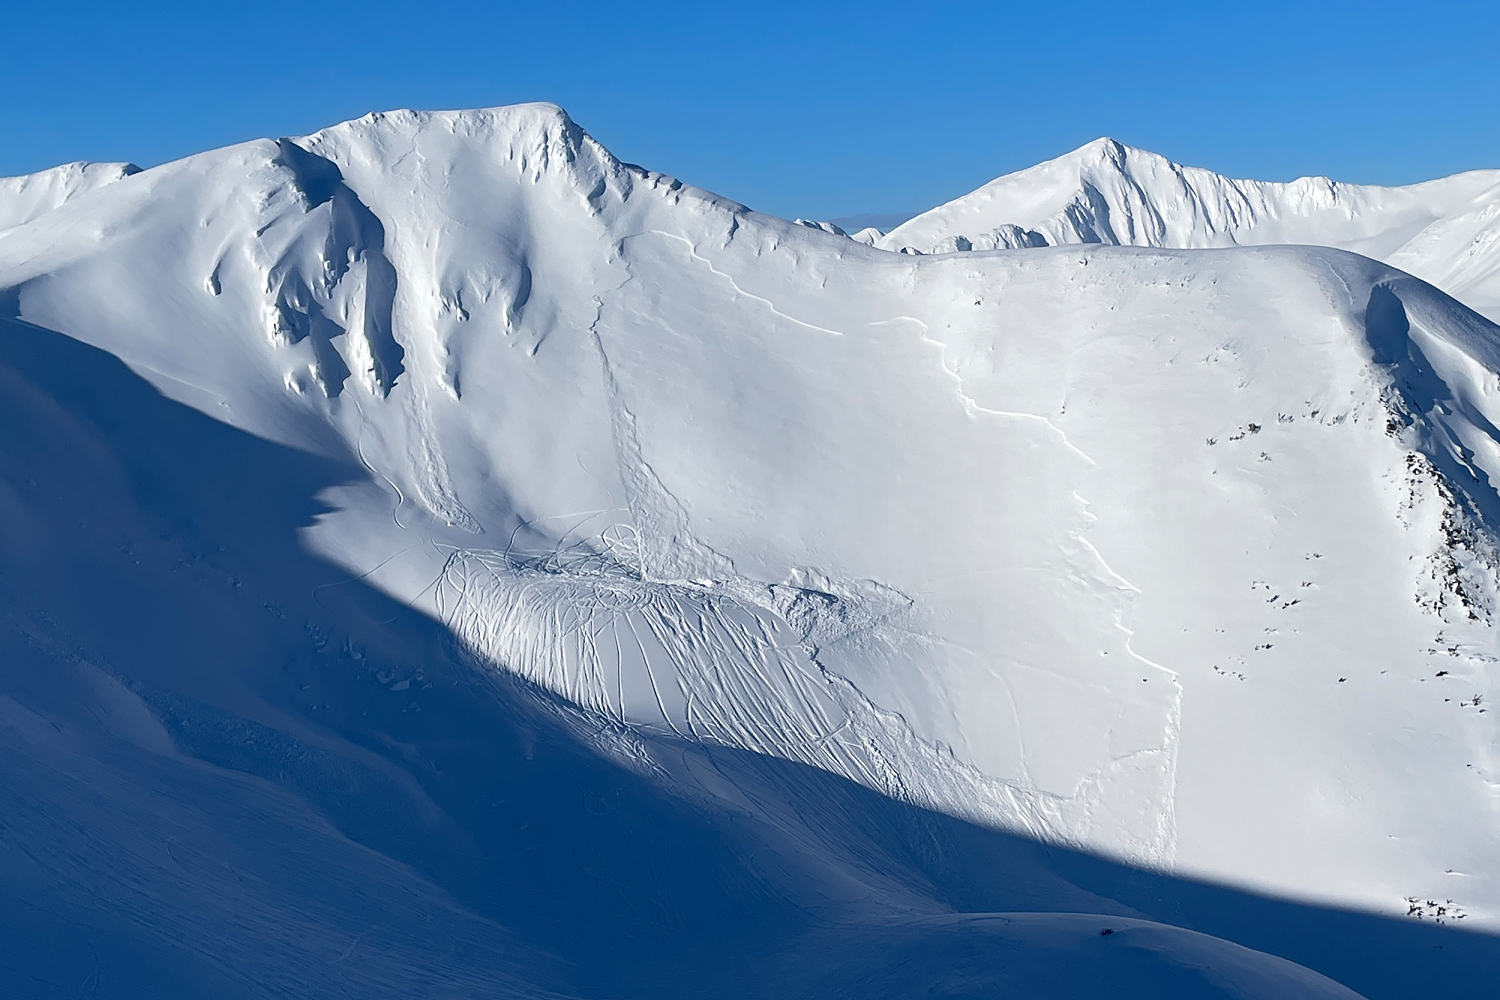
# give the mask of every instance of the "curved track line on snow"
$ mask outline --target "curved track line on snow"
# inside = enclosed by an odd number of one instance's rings
[[[662,236],[685,245],[691,257],[708,268],[711,273],[725,280],[737,294],[762,304],[774,315],[802,327],[818,332],[840,337],[847,336],[844,332],[805,321],[782,311],[769,299],[746,290],[728,273],[717,268],[713,262],[699,253],[695,244],[686,237],[660,230],[651,230],[632,238],[648,235]]]

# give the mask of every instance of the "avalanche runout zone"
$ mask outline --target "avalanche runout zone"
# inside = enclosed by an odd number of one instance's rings
[[[1065,796],[1040,790],[1025,775],[1005,781],[957,759],[943,747],[917,736],[903,717],[872,702],[856,685],[819,662],[817,648],[841,643],[860,652],[897,648],[893,637],[917,635],[925,642],[942,644],[947,640],[903,626],[913,601],[901,594],[901,612],[884,614],[859,608],[868,589],[853,581],[825,580],[817,590],[769,586],[739,575],[730,561],[694,536],[686,509],[662,484],[643,454],[634,421],[598,330],[605,303],[596,297],[596,317],[589,330],[609,401],[616,457],[631,522],[608,522],[591,537],[568,541],[583,525],[566,532],[549,552],[461,548],[450,555],[436,591],[440,615],[469,651],[483,662],[518,673],[591,712],[650,733],[747,749],[828,770],[895,798],[1059,842],[1083,845],[1111,808],[1108,781],[1143,763],[1160,777],[1145,820],[1123,844],[1123,853],[1142,863],[1170,867],[1175,840],[1173,783],[1181,692],[1174,673],[1130,651],[1144,668],[1163,675],[1173,687],[1159,745],[1102,762]],[[954,384],[969,416],[1038,420],[1087,465],[1094,465],[1045,417],[982,408],[964,394],[961,376],[946,364],[944,345],[926,336],[921,340],[939,351],[939,364]],[[1078,538],[1107,577],[1132,594],[1135,589],[1107,567],[1086,539]],[[784,314],[769,302],[751,296],[778,316],[805,328],[823,329]],[[784,616],[794,604],[798,614],[795,628]],[[595,514],[595,525],[622,511]],[[693,257],[732,282],[695,251]]]
[[[1063,842],[1082,843],[1079,822],[1090,815],[1092,780],[1067,799],[997,781],[916,737],[900,716],[879,709],[845,679],[824,671],[797,632],[780,615],[731,591],[750,588],[734,582],[706,586],[645,580],[614,559],[634,531],[618,524],[591,540],[554,552],[529,557],[495,550],[456,550],[449,556],[434,593],[441,618],[477,661],[515,673],[612,722],[652,734],[750,750],[824,769],[904,801],[959,814],[970,820]],[[1159,863],[1170,856],[1170,826],[1161,826],[1152,841],[1131,846],[1138,859]]]
[[[1163,730],[1161,747],[1121,755],[1084,779],[1069,798],[1083,805],[1085,814],[1089,814],[1094,790],[1104,777],[1131,761],[1143,757],[1160,757],[1165,763],[1165,781],[1156,818],[1153,856],[1169,863],[1175,852],[1176,833],[1175,812],[1176,760],[1180,740],[1182,688],[1179,676],[1175,671],[1138,653],[1131,644],[1134,634],[1130,624],[1130,611],[1127,606],[1118,613],[1115,624],[1126,636],[1125,649],[1143,668],[1158,675],[1171,685],[1172,698]],[[927,323],[914,317],[900,316],[872,324],[877,326],[904,322],[915,326],[922,343],[936,350],[938,367],[953,382],[958,400],[970,416],[1040,422],[1069,451],[1091,468],[1097,467],[1097,462],[1073,443],[1063,428],[1043,414],[998,409],[981,404],[966,389],[962,373],[949,359],[949,346],[931,336]],[[1140,591],[1136,586],[1115,571],[1082,532],[1073,539],[1091,555],[1105,574],[1131,595],[1132,603]],[[1089,520],[1087,499],[1075,491],[1074,495]]]

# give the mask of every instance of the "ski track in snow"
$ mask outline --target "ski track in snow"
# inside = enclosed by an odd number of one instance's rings
[[[649,234],[666,238],[684,244],[693,260],[705,266],[711,273],[725,281],[737,295],[763,305],[774,315],[796,325],[815,332],[841,337],[846,336],[843,332],[805,321],[782,311],[771,300],[744,290],[729,273],[719,270],[710,260],[699,253],[697,247],[691,240],[684,236],[660,230],[651,230]]]
[[[1022,786],[1005,786],[915,737],[904,718],[871,702],[858,686],[829,670],[756,595],[762,585],[737,575],[732,563],[695,538],[684,506],[663,487],[636,439],[635,421],[612,369],[599,327],[605,300],[597,296],[590,332],[613,415],[616,452],[634,521],[569,544],[568,537],[591,519],[587,516],[557,538],[557,550],[536,560],[517,560],[510,550],[456,549],[445,564],[437,600],[440,615],[480,659],[518,672],[615,723],[728,746],[740,746],[833,771],[891,795],[921,804],[961,809],[981,821],[1075,842],[1077,835],[1055,818],[1072,803],[1086,817],[1097,781],[1137,754],[1115,758],[1081,781],[1070,797],[1038,791],[1021,763]],[[677,554],[696,553],[708,560],[711,591],[674,573],[663,578],[648,571],[639,542],[623,550],[605,541],[612,530],[657,537]],[[987,790],[965,805],[912,791],[944,770],[963,775],[962,784]],[[1134,856],[1159,866],[1171,865],[1170,794],[1155,844]],[[973,406],[967,412],[1006,418],[1039,418]],[[746,631],[736,615],[748,615],[757,623],[755,635]],[[908,748],[893,760],[881,744]],[[1162,748],[1172,753],[1171,723]],[[1059,428],[1043,420],[1073,450]],[[666,690],[681,708],[668,708]],[[830,686],[844,695],[831,700]]]
[[[905,322],[918,326],[920,341],[937,351],[939,366],[944,374],[954,383],[955,393],[965,412],[971,415],[982,413],[986,415],[1023,421],[1034,421],[1042,423],[1059,439],[1063,446],[1090,466],[1097,466],[1095,460],[1073,444],[1064,430],[1044,415],[1025,412],[1000,410],[980,404],[971,396],[965,392],[962,375],[948,361],[949,346],[930,336],[928,325],[922,320],[907,315],[873,322],[869,326],[877,327]]]
[[[927,324],[914,317],[902,316],[872,323],[875,327],[904,322],[916,325],[922,342],[937,351],[940,369],[954,383],[956,395],[967,413],[1006,419],[1041,422],[1066,449],[1091,467],[1098,467],[1095,460],[1072,443],[1065,431],[1044,415],[1002,410],[980,404],[966,392],[962,376],[947,360],[948,346],[929,335]],[[1122,612],[1114,624],[1127,636],[1125,648],[1132,657],[1145,667],[1156,672],[1173,685],[1174,697],[1164,731],[1162,749],[1138,751],[1115,758],[1110,767],[1136,757],[1165,753],[1170,761],[1175,761],[1181,724],[1182,681],[1176,672],[1143,656],[1132,647],[1134,633],[1125,622]],[[1168,765],[1169,777],[1160,811],[1161,854],[1153,860],[1170,868],[1175,852],[1175,763]],[[1101,568],[1121,587],[1139,595],[1140,590],[1111,568],[1093,544],[1081,533],[1073,536],[1093,557]],[[1100,775],[1096,774],[1082,779],[1073,797],[1082,797],[1089,783]],[[1075,491],[1074,495],[1086,513],[1088,501]]]

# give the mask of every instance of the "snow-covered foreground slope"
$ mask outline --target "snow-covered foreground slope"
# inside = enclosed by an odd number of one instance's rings
[[[1338,247],[1383,260],[1436,285],[1492,317],[1500,317],[1500,170],[1475,171],[1404,187],[1361,186],[1311,176],[1287,183],[1232,179],[1108,139],[1099,139],[1060,158],[999,178],[970,193],[920,215],[885,233],[857,237],[888,250],[911,248],[924,253],[1096,243],[1167,248],[1198,248],[1243,245],[1300,244]]]
[[[1293,995],[1394,995],[1419,986],[1470,987],[1500,953],[1494,693],[1497,329],[1431,287],[1350,253],[1286,248],[1188,252],[1069,247],[1018,254],[896,255],[766,216],[618,162],[554,107],[374,115],[298,140],[249,142],[129,176],[0,234],[8,415],[4,479],[5,699],[6,889],[29,914],[15,919],[16,966],[41,983],[92,981],[123,996],[170,963],[186,988],[335,995],[515,992],[626,995],[688,982],[765,995],[1121,991]]]

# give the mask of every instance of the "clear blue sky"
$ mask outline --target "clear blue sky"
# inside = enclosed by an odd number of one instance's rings
[[[0,80],[0,174],[23,173],[71,159],[127,159],[146,165],[252,137],[300,134],[374,109],[470,107],[543,99],[557,102],[618,155],[775,213],[819,217],[922,209],[1102,134],[1235,175],[1278,180],[1314,172],[1360,182],[1401,183],[1480,166],[1500,167],[1500,18],[1494,2],[1197,3],[1055,2],[676,3],[669,0],[606,3],[262,2],[180,3],[8,0]]]

